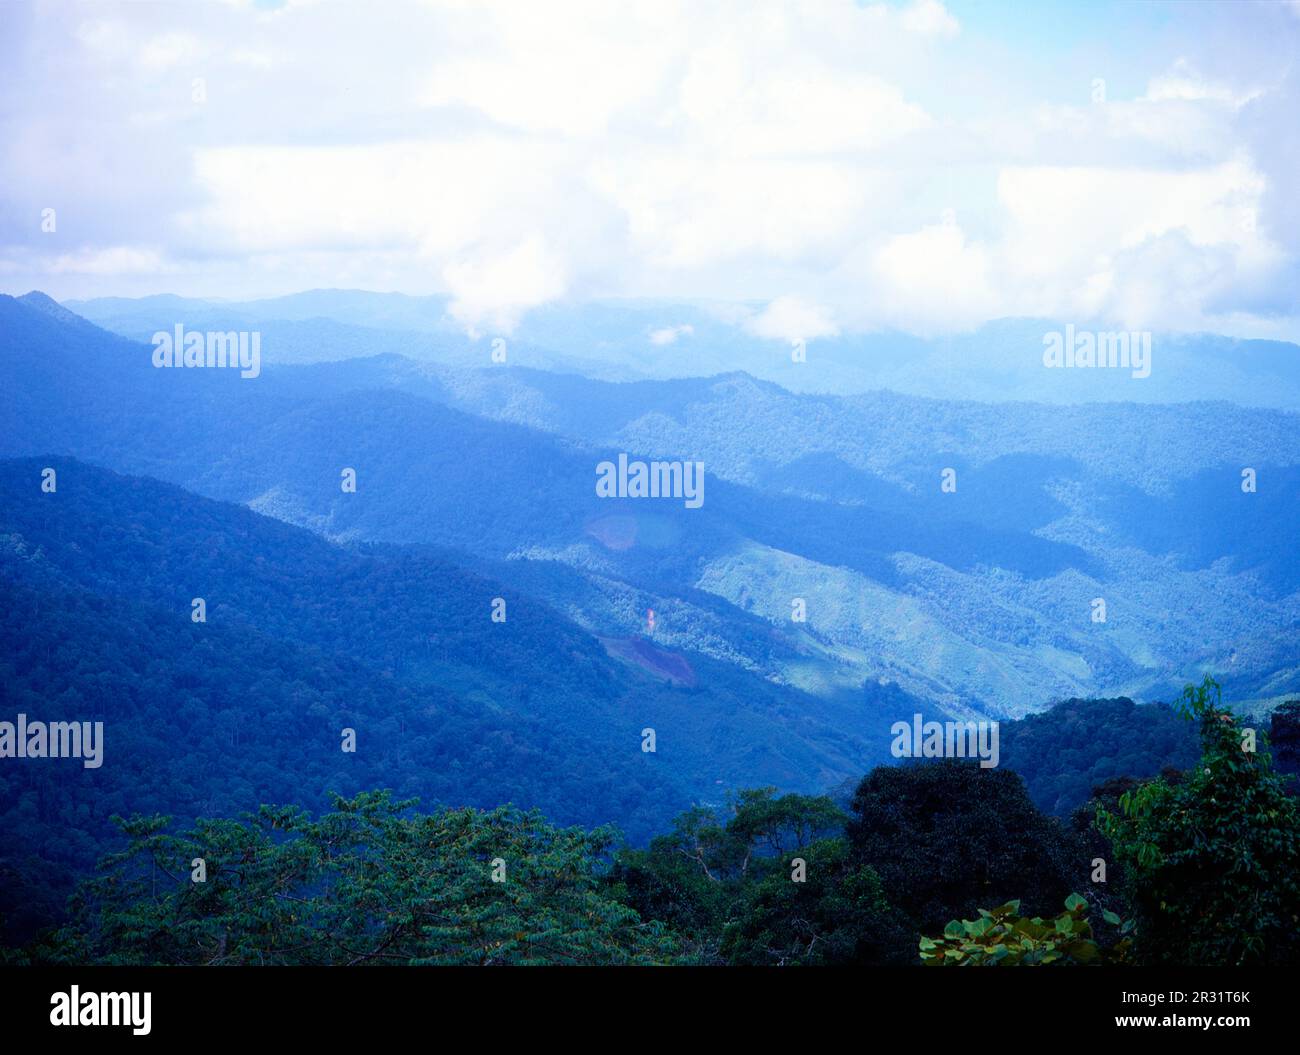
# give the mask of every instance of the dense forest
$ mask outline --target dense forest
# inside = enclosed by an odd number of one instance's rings
[[[1009,3],[1005,0],[744,0],[632,3],[0,0],[0,1040],[82,1027],[165,1038],[384,1040],[398,1022],[432,1034],[453,1015],[495,1047],[512,1026],[533,1045],[562,1017],[615,1044],[752,1018],[767,1040],[837,1018],[916,1043],[1008,1042],[1295,1027],[1284,987],[1300,943],[1300,0]],[[1097,971],[917,975],[949,966],[1101,966]],[[586,968],[480,974],[474,966]],[[487,977],[496,1015],[476,1016]]]
[[[9,941],[24,940],[60,916],[77,879],[118,844],[110,816],[234,817],[262,802],[320,810],[330,799],[383,787],[428,809],[516,804],[563,826],[616,824],[630,846],[644,848],[693,803],[720,810],[746,788],[739,776],[811,795],[853,781],[869,751],[821,727],[811,698],[690,653],[672,653],[699,677],[696,686],[669,685],[612,658],[598,640],[533,596],[481,576],[429,549],[333,544],[304,530],[152,480],[122,477],[69,459],[54,459],[61,490],[46,497],[35,486],[43,459],[0,462],[0,702],[10,720],[18,712],[51,720],[106,721],[109,765],[90,771],[72,762],[0,768],[0,915]],[[1194,760],[1194,735],[1168,708],[1122,700],[1065,702],[1041,715],[1003,724],[1004,767],[1021,775],[1037,809],[1064,817],[1109,777],[1147,777]],[[883,755],[888,719],[916,711],[918,703],[895,686],[867,682],[844,720]],[[339,751],[343,729],[356,731],[358,750]],[[642,751],[644,728],[657,731],[657,752]],[[505,623],[490,619],[496,596],[508,606]],[[205,622],[193,621],[194,597],[206,598]]]
[[[332,540],[447,547],[461,564],[496,562],[492,577],[540,598],[596,636],[625,638],[642,630],[647,608],[658,612],[657,642],[734,668],[704,681],[734,683],[732,701],[758,698],[773,680],[804,692],[797,709],[833,731],[845,758],[826,758],[828,738],[803,746],[803,722],[788,723],[766,742],[811,748],[785,768],[827,767],[846,778],[882,760],[849,741],[859,724],[839,695],[855,680],[885,677],[928,704],[964,700],[984,714],[1020,718],[1049,700],[1123,693],[1146,700],[1167,699],[1200,670],[1233,671],[1228,690],[1235,701],[1294,694],[1295,562],[1288,559],[1297,500],[1296,429],[1289,415],[1224,406],[999,407],[880,394],[852,397],[799,395],[741,373],[617,384],[522,365],[429,364],[390,354],[303,366],[272,365],[252,383],[231,372],[153,370],[149,345],[115,337],[37,293],[0,300],[0,349],[11,383],[0,389],[0,456],[70,456],[127,473],[144,474],[299,525]],[[703,508],[594,497],[592,467],[619,452],[705,460],[709,492]],[[729,785],[786,782],[776,768],[738,769]],[[1100,530],[1062,534],[1054,526],[1085,510]],[[365,295],[308,298],[323,317]],[[1240,490],[1241,465],[1254,466],[1267,484],[1248,496]],[[943,466],[955,468],[961,487],[945,494],[937,484]],[[343,465],[359,473],[355,494],[338,488]],[[808,600],[806,623],[789,619],[794,597]],[[1096,597],[1109,605],[1105,622],[1091,618]],[[1080,430],[1097,433],[1080,449]]]
[[[1234,411],[1209,430],[1153,410],[1175,440],[1084,467],[1061,444],[1059,416],[928,402],[795,396],[744,375],[614,386],[526,369],[428,371],[396,356],[269,370],[254,386],[219,372],[156,372],[147,353],[36,295],[0,299],[0,347],[14,383],[1,389],[0,459],[0,719],[104,722],[107,764],[6,762],[0,769],[0,941],[13,962],[918,964],[964,962],[1293,962],[1295,777],[1300,770],[1300,701],[1267,708],[1294,694],[1294,563],[1287,560],[1295,470],[1256,459],[1273,485],[1247,507],[1228,451],[1264,452],[1292,441],[1277,416]],[[591,467],[613,448],[703,454],[711,467],[705,508],[597,501]],[[891,724],[918,715],[995,717],[1003,734],[999,768],[891,758]],[[1232,671],[1226,690],[1255,718],[1231,717],[1208,684],[1173,705],[1130,700],[1167,701],[1203,671]],[[958,467],[959,493],[916,487],[942,464]],[[1049,531],[1086,508],[1105,531]],[[1142,423],[1117,410],[1115,435],[1134,435]],[[356,470],[359,488],[340,487],[340,466]],[[1227,743],[1258,732],[1257,753]]]
[[[451,808],[426,813],[386,791],[339,797],[317,818],[297,806],[267,806],[239,818],[201,818],[179,831],[162,815],[117,818],[120,845],[76,891],[67,922],[3,954],[8,963],[219,964],[652,964],[831,965],[1300,964],[1300,805],[1273,764],[1267,733],[1248,728],[1223,705],[1210,678],[1184,692],[1176,711],[1197,733],[1200,755],[1184,772],[1171,768],[1151,780],[1112,779],[1064,822],[1038,810],[1017,773],[951,760],[878,768],[860,781],[845,807],[831,797],[744,790],[722,807],[692,807],[641,849],[627,847],[612,828],[555,827],[538,810]],[[1275,714],[1272,736],[1294,745],[1300,700]]]

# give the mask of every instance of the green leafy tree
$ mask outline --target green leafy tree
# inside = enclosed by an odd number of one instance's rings
[[[863,779],[853,797],[847,835],[859,862],[872,866],[882,878],[886,899],[913,919],[916,934],[939,930],[949,919],[973,915],[981,905],[997,904],[1019,895],[1031,911],[1044,912],[1057,905],[1087,876],[1080,841],[1062,825],[1035,808],[1018,773],[952,759],[899,766],[879,767]]]
[[[736,907],[736,917],[726,925],[720,951],[727,962],[744,965],[776,965],[907,964],[911,930],[906,920],[887,903],[878,874],[871,868],[854,862],[846,839],[819,839],[795,853],[783,855],[763,871],[762,877],[746,887]],[[802,881],[794,881],[796,856],[801,863]]]
[[[920,958],[926,966],[1049,966],[1119,964],[1127,962],[1132,940],[1127,935],[1133,927],[1108,910],[1103,914],[1106,922],[1119,928],[1121,939],[1107,949],[1097,944],[1088,915],[1088,902],[1078,894],[1072,894],[1065,900],[1065,911],[1052,919],[1026,918],[1019,915],[1020,901],[1012,901],[991,910],[979,909],[978,919],[949,921],[941,936],[933,938],[923,937],[919,943]]]
[[[410,813],[413,801],[396,802],[388,792],[367,792],[350,799],[335,797],[333,809],[315,821],[298,807],[265,807],[245,820],[200,820],[184,835],[169,835],[164,817],[135,818],[121,822],[129,847],[103,861],[102,875],[80,888],[72,922],[32,952],[36,962],[191,965],[256,964],[648,964],[674,961],[678,946],[661,924],[643,922],[636,912],[608,896],[602,872],[613,831],[554,828],[535,811],[448,809],[429,814]],[[204,862],[205,881],[193,881],[195,861]]]
[[[1263,738],[1253,751],[1249,735],[1236,716],[1222,707],[1220,686],[1208,675],[1200,686],[1187,685],[1178,705],[1181,714],[1199,723],[1202,757],[1178,785],[1160,777],[1120,796],[1118,812],[1098,810],[1097,827],[1112,840],[1115,857],[1124,865],[1136,928],[1137,949],[1142,962],[1192,965],[1293,964],[1300,961],[1300,811],[1272,766]]]
[[[1269,740],[1275,768],[1281,773],[1291,778],[1289,789],[1295,795],[1300,789],[1300,700],[1289,700],[1278,706],[1271,714]]]
[[[876,957],[882,945],[904,949],[908,939],[880,895],[878,876],[850,862],[847,846],[839,836],[847,817],[827,796],[777,795],[773,787],[741,791],[724,811],[699,806],[677,817],[671,832],[652,841],[648,850],[620,852],[611,877],[621,898],[643,918],[662,921],[689,944],[692,956],[700,963],[758,963],[839,962]],[[791,881],[791,860],[804,858],[807,883]]]

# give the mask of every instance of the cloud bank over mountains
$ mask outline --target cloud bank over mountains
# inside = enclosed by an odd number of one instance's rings
[[[782,340],[895,328],[934,336],[1010,316],[1099,320],[1119,326],[1300,339],[1300,209],[1284,192],[1299,167],[1293,126],[1300,97],[1300,13],[1293,4],[1116,5],[1083,12],[915,1],[899,5],[826,0],[792,9],[762,3],[605,5],[415,3],[379,9],[311,3],[38,8],[1,9],[0,284],[14,293],[37,287],[63,298],[158,292],[247,298],[321,285],[449,294],[452,315],[468,333],[511,333],[529,310],[558,301],[614,297],[688,297],[751,304],[750,333]],[[379,50],[392,57],[380,70],[367,58]],[[42,230],[45,209],[55,210],[55,230]]]

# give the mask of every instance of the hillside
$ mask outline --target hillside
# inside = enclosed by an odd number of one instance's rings
[[[763,305],[646,299],[544,304],[528,314],[508,337],[488,332],[469,339],[449,312],[449,298],[322,288],[282,297],[227,303],[166,296],[69,301],[68,308],[117,333],[140,341],[181,321],[196,329],[260,328],[276,337],[275,363],[326,361],[382,349],[460,367],[488,364],[493,340],[506,339],[511,363],[535,368],[570,370],[612,381],[660,380],[743,371],[796,392],[849,396],[886,390],[938,400],[969,399],[992,403],[1033,402],[1062,406],[1097,402],[1153,405],[1224,400],[1239,405],[1300,411],[1300,347],[1283,341],[1242,340],[1205,333],[1151,333],[1150,374],[1136,379],[1129,370],[1051,370],[1043,368],[1044,335],[1064,332],[1067,320],[1040,318],[999,318],[967,332],[927,338],[897,331],[811,336],[803,342],[805,361],[792,361],[790,339],[757,335],[752,326]]]
[[[321,806],[328,795],[381,785],[429,804],[540,807],[559,823],[617,824],[634,840],[644,839],[681,808],[754,780],[811,791],[847,778],[883,756],[885,714],[873,714],[865,696],[851,714],[728,663],[619,634],[614,648],[527,594],[474,572],[427,548],[339,545],[297,527],[154,480],[120,475],[63,457],[0,461],[0,609],[4,614],[0,702],[7,717],[106,722],[105,764],[92,772],[76,763],[6,767],[0,777],[0,811],[9,840],[1,868],[26,877],[38,866],[71,875],[102,851],[111,813],[247,810],[270,798]],[[57,491],[41,491],[42,469],[57,470]],[[344,728],[356,730],[356,753],[340,750]],[[641,751],[645,728],[656,730],[656,753]],[[193,599],[203,598],[206,620],[193,622]],[[504,623],[490,618],[497,597],[506,604]],[[654,665],[691,676],[664,678]]]
[[[848,398],[801,396],[743,375],[623,385],[511,367],[468,370],[422,365],[394,355],[266,371],[249,381],[230,371],[152,369],[147,347],[112,336],[37,298],[0,298],[1,339],[16,382],[0,396],[5,421],[0,450],[14,456],[49,450],[178,483],[198,493],[241,504],[339,540],[426,544],[458,551],[461,564],[492,564],[494,577],[535,593],[598,639],[626,639],[644,631],[647,609],[658,612],[655,641],[820,698],[821,714],[845,735],[857,734],[863,687],[888,681],[940,710],[1019,715],[1061,698],[1122,693],[1138,699],[1165,698],[1204,668],[1228,672],[1237,698],[1277,697],[1296,690],[1300,584],[1287,533],[1300,504],[1300,436],[1295,415],[1216,404],[1060,408],[931,401],[886,393]],[[594,466],[619,452],[705,461],[708,487],[704,506],[594,497]],[[1257,469],[1259,493],[1241,493],[1242,464]],[[355,495],[338,488],[344,466],[359,473]],[[938,487],[943,468],[957,470],[954,494]],[[806,602],[807,623],[790,620],[795,597]],[[1091,618],[1097,597],[1108,605],[1104,624]]]

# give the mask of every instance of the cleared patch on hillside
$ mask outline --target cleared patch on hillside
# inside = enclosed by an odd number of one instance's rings
[[[612,638],[600,637],[599,640],[610,656],[639,667],[659,679],[680,687],[693,687],[698,683],[695,671],[685,657],[657,648],[644,638],[637,637],[625,638]]]

